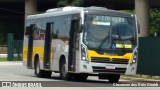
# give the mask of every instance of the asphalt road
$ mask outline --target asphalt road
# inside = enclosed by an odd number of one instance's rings
[[[53,86],[55,88],[59,90],[63,89],[67,90],[76,89],[74,88],[81,90],[90,90],[90,89],[94,90],[105,89],[112,90],[116,89],[123,90],[133,89],[140,90],[144,89],[147,90],[159,90],[160,88],[160,87],[140,87],[142,88],[136,87],[116,87],[109,83],[108,80],[99,80],[98,77],[90,76],[87,80],[82,82],[78,81],[67,81],[61,80],[58,76],[60,75],[56,73],[52,73],[52,77],[50,78],[39,78],[35,77],[34,72],[33,70],[27,69],[22,64],[22,62],[0,62],[0,81],[31,81],[42,82],[49,85],[49,86]],[[139,81],[125,80],[121,79],[119,82],[119,84],[135,83],[141,83],[144,81]],[[45,90],[48,89],[50,89],[50,87],[46,87]],[[39,90],[44,89],[44,86],[43,88],[39,88]],[[8,90],[11,88],[7,88],[7,90]],[[18,90],[18,88],[15,89]],[[27,89],[25,88],[24,88],[22,89]],[[33,89],[35,89],[34,87]],[[77,88],[78,87],[80,88]]]

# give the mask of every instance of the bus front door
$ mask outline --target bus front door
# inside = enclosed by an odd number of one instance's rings
[[[70,35],[69,42],[69,49],[68,64],[68,71],[75,71],[76,69],[76,45],[78,41],[77,42],[78,30],[79,24],[79,20],[72,20],[71,25]]]

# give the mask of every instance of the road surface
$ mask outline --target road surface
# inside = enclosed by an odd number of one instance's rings
[[[45,82],[51,86],[59,90],[65,89],[66,90],[71,90],[76,88],[76,90],[104,90],[102,89],[112,90],[117,89],[122,90],[126,90],[130,89],[131,90],[136,88],[136,90],[143,90],[141,89],[150,90],[159,90],[160,88],[160,87],[140,87],[142,88],[136,87],[116,87],[109,83],[108,80],[99,80],[98,77],[90,76],[87,80],[82,82],[78,81],[66,81],[62,80],[59,78],[59,74],[55,73],[52,73],[52,77],[50,78],[39,78],[35,77],[34,72],[34,70],[26,69],[27,68],[22,65],[22,62],[0,62],[0,81],[29,81],[29,82],[33,81],[40,82]],[[122,79],[118,82],[121,84],[132,83],[141,83],[144,81],[140,81],[124,80]],[[52,87],[46,87],[45,90],[48,88],[49,89]],[[44,89],[44,88],[45,87],[41,88],[38,90]],[[8,90],[10,89],[8,88],[3,88]],[[18,90],[17,87],[16,90]],[[26,89],[25,87],[24,89]],[[78,87],[80,88],[77,88]]]

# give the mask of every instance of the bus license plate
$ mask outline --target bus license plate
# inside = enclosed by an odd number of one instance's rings
[[[115,69],[115,66],[111,65],[107,65],[106,68],[107,69]]]

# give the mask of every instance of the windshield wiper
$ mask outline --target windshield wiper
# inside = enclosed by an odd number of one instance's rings
[[[121,39],[124,40],[128,40],[135,37],[133,36],[121,36]]]
[[[129,35],[131,36],[122,36],[116,35],[112,35],[112,38],[118,40],[128,40],[134,38],[134,36]]]

